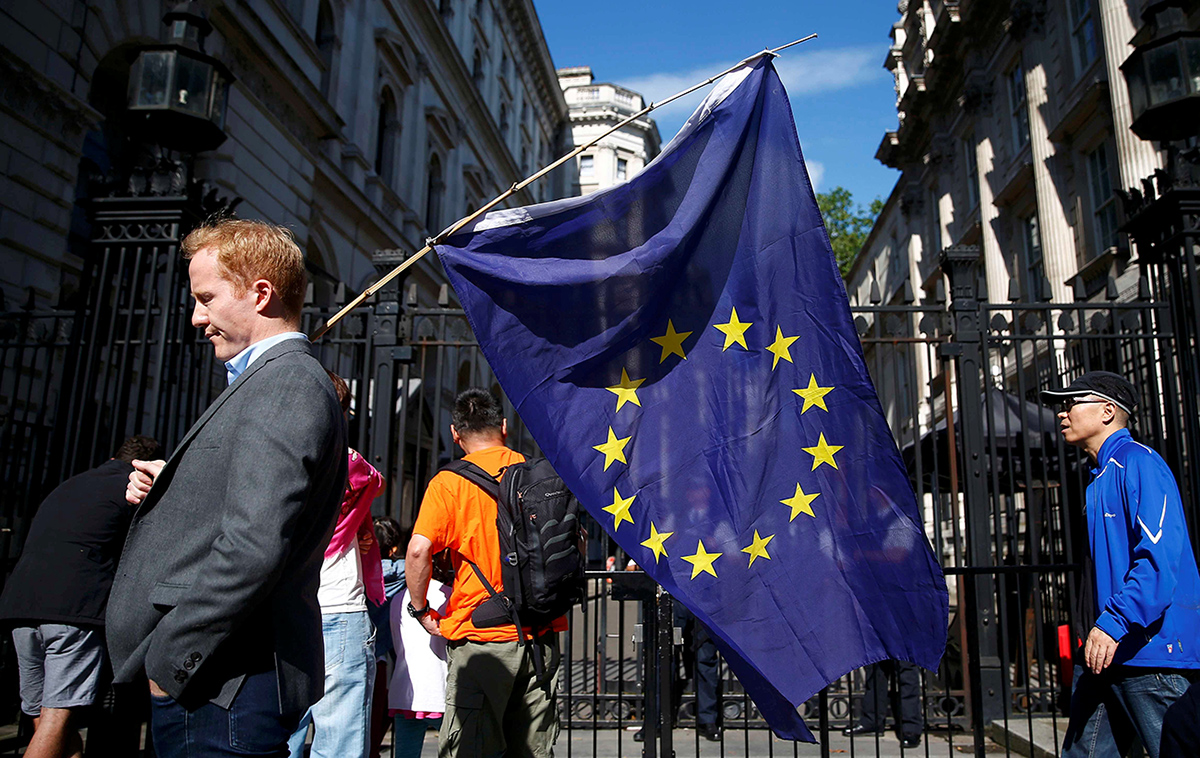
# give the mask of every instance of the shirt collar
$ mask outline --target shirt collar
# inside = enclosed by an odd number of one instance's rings
[[[252,344],[225,363],[227,374],[228,384],[232,384],[239,376],[247,370],[252,363],[266,351],[288,339],[308,339],[306,334],[299,332],[286,332],[266,338]]]
[[[1098,473],[1104,466],[1114,451],[1116,446],[1122,441],[1127,439],[1131,439],[1131,435],[1127,428],[1121,428],[1110,435],[1102,444],[1097,456],[1097,465],[1093,470],[1093,474]]]

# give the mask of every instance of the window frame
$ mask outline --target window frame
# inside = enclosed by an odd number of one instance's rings
[[[1119,220],[1117,216],[1116,197],[1113,191],[1112,177],[1107,139],[1085,155],[1088,189],[1092,213],[1091,223],[1095,244],[1095,257],[1112,247],[1119,247]],[[1101,168],[1103,172],[1103,180],[1108,186],[1107,198],[1102,199],[1098,196],[1101,189],[1099,181]],[[1103,167],[1097,166],[1098,158],[1103,161]]]
[[[1016,149],[1014,152],[1018,152],[1030,143],[1030,122],[1028,110],[1028,96],[1025,78],[1025,73],[1022,62],[1018,60],[1006,73],[1007,86],[1010,112],[1010,123],[1013,141]]]
[[[1094,21],[1092,0],[1066,0],[1068,25],[1072,56],[1072,62],[1075,67],[1075,77],[1079,79],[1098,59],[1100,50],[1096,37],[1096,26]],[[1079,35],[1085,28],[1090,36],[1090,57],[1084,60],[1085,49],[1081,44]],[[1082,5],[1085,9],[1081,14],[1077,5]],[[1076,13],[1080,14],[1077,19]]]
[[[1029,301],[1040,301],[1048,294],[1041,291],[1047,280],[1045,269],[1045,252],[1040,229],[1040,221],[1036,210],[1020,219],[1022,244],[1022,275],[1026,283],[1025,292]]]

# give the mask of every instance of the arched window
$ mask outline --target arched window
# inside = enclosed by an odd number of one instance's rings
[[[399,129],[395,100],[390,88],[385,87],[381,94],[377,126],[375,161],[375,172],[387,186],[391,187],[394,175],[395,150]]]
[[[426,228],[431,235],[441,231],[440,221],[441,217],[441,208],[445,187],[443,177],[441,162],[437,155],[433,154],[430,158],[427,183]]]
[[[331,92],[332,71],[336,39],[333,12],[328,0],[321,0],[318,11],[316,32],[314,37],[323,67],[321,82],[321,92],[328,97]]]
[[[476,86],[481,86],[484,74],[483,71],[483,58],[479,49],[475,49],[473,58],[472,71],[472,76]]]
[[[504,102],[500,104],[499,119],[499,127],[501,134],[504,139],[507,139],[509,123],[507,106]]]

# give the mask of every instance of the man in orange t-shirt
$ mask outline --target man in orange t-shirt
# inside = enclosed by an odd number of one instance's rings
[[[550,758],[559,729],[556,705],[558,650],[558,632],[567,629],[565,616],[554,623],[551,631],[522,646],[513,625],[477,629],[471,621],[471,614],[490,595],[466,561],[474,562],[498,592],[503,589],[495,499],[478,486],[453,472],[438,472],[427,488],[407,551],[405,571],[410,600],[408,610],[431,635],[447,637],[449,654],[445,712],[439,737],[439,756],[484,756],[517,755]],[[457,396],[450,429],[454,442],[464,451],[466,459],[498,478],[503,467],[525,460],[524,456],[506,446],[507,425],[499,401],[485,390],[473,388]],[[433,556],[446,548],[451,551],[456,575],[445,617],[429,609],[426,598]],[[544,682],[536,680],[532,645],[539,645],[546,668]]]

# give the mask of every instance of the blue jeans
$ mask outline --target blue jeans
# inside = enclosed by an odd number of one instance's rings
[[[250,755],[282,757],[287,755],[288,737],[295,729],[300,713],[281,715],[279,711],[278,684],[274,669],[266,672],[248,675],[228,711],[212,703],[206,703],[190,711],[171,698],[151,697],[151,729],[156,755],[160,758],[201,758]]]
[[[1166,711],[1188,688],[1189,680],[1177,670],[1149,669],[1121,666],[1103,672],[1097,676],[1079,666],[1075,666],[1069,721],[1061,758],[1113,758],[1127,755],[1136,737],[1141,742],[1149,758],[1158,758],[1163,720]]]
[[[309,723],[314,724],[314,736],[310,754],[312,758],[365,758],[369,751],[371,702],[375,675],[375,633],[366,611],[322,615],[325,655],[324,695],[305,715],[287,743],[291,758],[302,758]]]

